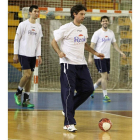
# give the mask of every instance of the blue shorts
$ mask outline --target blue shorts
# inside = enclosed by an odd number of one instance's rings
[[[110,58],[107,58],[103,59],[94,59],[96,67],[99,73],[107,72],[109,75],[110,71]]]
[[[18,58],[19,56],[19,60],[22,67],[22,70],[31,69],[31,71],[34,71],[35,66],[36,62],[36,57],[30,57],[19,55]]]

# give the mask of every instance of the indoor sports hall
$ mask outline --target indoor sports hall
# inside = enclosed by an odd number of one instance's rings
[[[8,0],[8,140],[132,140],[132,0]],[[120,54],[111,46],[110,69],[109,80],[107,84],[107,89],[111,102],[103,102],[103,95],[101,86],[96,89],[94,93],[94,98],[89,97],[75,112],[75,116],[77,124],[76,127],[79,130],[73,133],[63,129],[64,123],[64,117],[62,113],[63,109],[61,99],[60,71],[61,69],[58,56],[52,47],[51,42],[53,39],[53,31],[59,28],[60,26],[72,21],[70,14],[70,8],[79,2],[87,8],[85,19],[83,23],[86,27],[88,31],[88,36],[87,43],[90,44],[93,33],[101,27],[100,18],[105,15],[109,17],[109,29],[113,30],[118,45],[121,51],[125,52],[126,59],[122,58]],[[35,105],[34,108],[30,108],[19,106],[15,104],[14,96],[23,73],[20,63],[13,63],[14,47],[14,40],[19,23],[29,18],[29,7],[32,5],[38,5],[39,9],[39,18],[35,21],[41,24],[42,28],[43,37],[41,41],[41,50],[42,64],[38,66],[38,61],[36,61],[36,65],[34,71],[30,96],[30,101]],[[110,130],[106,132],[102,131],[99,127],[98,124],[102,118],[107,118],[111,120],[112,126]],[[93,64],[87,64],[94,84],[100,76],[97,70],[94,62]],[[89,53],[85,51],[85,56],[87,62]]]

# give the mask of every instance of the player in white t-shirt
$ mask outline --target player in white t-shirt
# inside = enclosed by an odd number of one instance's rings
[[[103,101],[105,102],[109,102],[111,101],[108,95],[107,94],[107,82],[110,71],[110,51],[111,43],[117,51],[121,54],[123,58],[126,58],[125,54],[120,50],[116,43],[116,41],[114,33],[112,30],[108,29],[109,21],[109,17],[105,16],[104,16],[102,17],[101,18],[101,22],[102,28],[98,29],[100,30],[95,31],[92,37],[91,42],[91,48],[94,48],[97,52],[102,53],[103,53],[105,57],[101,60],[99,57],[95,56],[94,57],[95,64],[97,68],[99,73],[101,73],[101,78],[97,80],[97,81],[94,85],[94,89],[95,89],[100,85],[102,86],[103,94]],[[92,55],[93,54],[89,53],[88,63],[91,64],[93,63],[93,60]],[[94,93],[90,96],[93,98],[94,98]]]
[[[86,43],[87,41],[88,36],[87,29],[84,25],[81,24],[83,21],[85,17],[86,10],[87,10],[84,6],[80,5],[76,5],[71,8],[71,16],[74,20],[71,22],[61,26],[59,29],[54,31],[54,38],[52,42],[52,45],[54,49],[60,58],[61,70],[61,75],[60,79],[61,83],[61,97],[63,106],[63,110],[65,115],[64,127],[62,128],[72,132],[77,130],[74,125],[76,125],[76,122],[74,118],[75,112],[76,109],[91,95],[94,90],[93,84],[92,81],[87,65],[84,54],[84,50],[86,50],[94,54],[102,59],[104,58],[104,54],[98,53],[94,50]],[[60,50],[57,42],[59,42],[59,40],[61,44],[60,46]],[[74,97],[74,93],[75,89],[77,92],[75,96]]]
[[[14,94],[15,102],[17,105],[21,106],[21,98],[23,87],[25,88],[25,91],[22,106],[27,107],[34,107],[34,104],[32,104],[28,101],[30,100],[29,97],[31,85],[31,81],[36,62],[36,57],[38,57],[38,62],[39,66],[42,62],[41,55],[41,44],[42,30],[41,25],[38,23],[36,23],[36,19],[38,18],[39,12],[38,6],[34,5],[32,5],[29,9],[30,18],[20,23],[17,29],[15,38],[14,43],[14,55],[13,59],[14,63],[18,63],[20,60],[21,67],[22,65],[23,75],[21,79],[16,93]]]

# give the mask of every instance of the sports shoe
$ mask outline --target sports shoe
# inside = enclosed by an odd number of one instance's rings
[[[69,130],[67,131],[73,132],[77,131],[77,130],[74,125],[67,125],[62,128],[65,130]]]
[[[92,100],[94,97],[94,90],[92,94],[91,95]]]
[[[22,103],[23,108],[24,107],[33,108],[34,106],[35,105],[30,103],[30,101],[29,103],[30,99],[26,99],[26,101]]]
[[[110,98],[108,97],[110,96],[105,95],[105,97],[103,99],[104,102],[111,102]]]
[[[20,106],[21,106],[21,94],[17,95],[16,96],[16,92],[14,95],[15,103]]]
[[[67,130],[67,126],[64,126],[63,129],[66,130]]]
[[[62,110],[62,115],[65,116],[64,110],[63,112]]]

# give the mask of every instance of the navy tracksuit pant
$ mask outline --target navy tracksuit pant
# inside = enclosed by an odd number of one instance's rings
[[[76,109],[92,94],[94,90],[93,83],[87,65],[80,65],[64,64],[62,62],[61,67],[61,75],[60,79],[61,83],[61,96],[63,108],[63,110],[65,114],[65,118],[64,125],[76,124],[76,122],[74,118],[75,112]],[[75,96],[74,97],[74,93],[75,89],[77,92]]]

